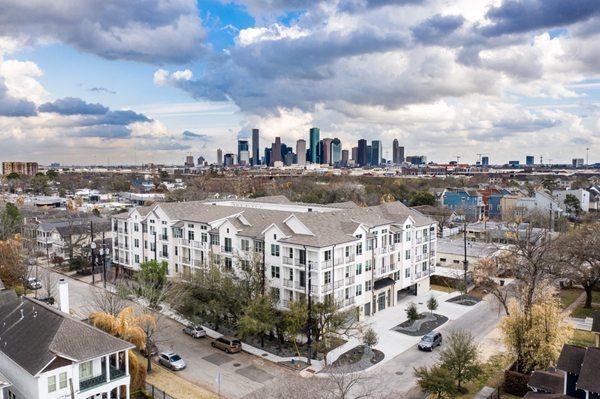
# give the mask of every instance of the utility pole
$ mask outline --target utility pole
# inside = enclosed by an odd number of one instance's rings
[[[92,279],[92,285],[95,285],[95,281],[94,252],[94,246],[95,248],[94,239],[93,221],[91,219],[90,221],[90,225],[91,241],[90,245],[91,255],[91,259]]]
[[[589,152],[590,148],[588,148],[590,147],[586,148],[586,166],[590,165],[589,164]]]
[[[105,241],[105,233],[103,230],[102,235],[102,251],[101,256],[102,256],[103,276],[103,285],[105,290],[107,285],[106,281],[107,277],[106,270],[106,253],[107,251]]]
[[[467,291],[467,273],[468,269],[467,250],[467,222],[465,217],[463,228],[464,253],[463,267],[464,271],[464,292],[466,295]]]
[[[154,260],[157,261],[157,234],[156,229],[153,233],[154,237]]]
[[[311,276],[312,264],[310,261],[306,260],[308,267],[308,309],[307,332],[307,364],[311,366],[312,350],[312,300],[311,295],[312,289],[311,284],[312,286],[312,280]],[[304,246],[304,250],[306,251],[306,246]],[[334,284],[333,279],[331,284]]]

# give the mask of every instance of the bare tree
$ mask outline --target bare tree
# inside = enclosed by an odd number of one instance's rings
[[[92,306],[97,310],[111,315],[116,316],[126,307],[129,305],[126,299],[128,291],[123,281],[117,281],[116,286],[116,292],[114,293],[104,289],[92,290]]]
[[[44,293],[46,298],[49,298],[53,297],[56,290],[56,280],[51,273],[46,271],[43,276],[42,278],[42,282],[43,292]]]
[[[481,260],[474,266],[474,278],[476,285],[488,293],[492,295],[508,316],[509,312],[508,302],[511,295],[511,291],[508,285],[503,283],[502,277],[507,277],[500,268],[499,264],[505,262],[496,257],[490,257]]]

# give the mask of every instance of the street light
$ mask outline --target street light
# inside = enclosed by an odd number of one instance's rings
[[[91,241],[93,242],[90,244],[91,251],[92,275],[92,284],[95,285],[95,270],[94,266],[95,264],[94,253],[94,249],[96,249],[96,245],[95,242]]]

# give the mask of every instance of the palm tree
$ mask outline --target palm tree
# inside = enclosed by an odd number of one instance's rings
[[[130,342],[139,349],[145,349],[147,342],[147,336],[142,326],[152,322],[150,319],[151,315],[136,316],[132,307],[126,307],[117,314],[116,316],[105,312],[95,312],[91,314],[89,318],[92,325],[114,336]],[[131,382],[132,392],[143,389],[147,372],[133,351],[130,350],[128,355],[129,359],[129,372],[131,376]]]

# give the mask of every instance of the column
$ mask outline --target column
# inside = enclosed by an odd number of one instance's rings
[[[125,353],[125,372],[128,377],[129,375],[129,361],[128,356],[129,350],[126,350]]]
[[[130,386],[128,383],[126,386],[126,395],[125,399],[130,399]]]
[[[110,355],[106,355],[105,358],[105,362],[106,378],[106,382],[110,382]]]
[[[121,397],[121,386],[120,386],[116,388],[116,399],[120,399]]]

